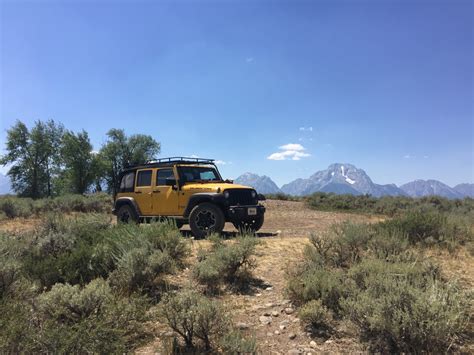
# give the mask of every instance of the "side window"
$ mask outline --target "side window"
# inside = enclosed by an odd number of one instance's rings
[[[138,187],[151,186],[152,172],[152,170],[141,170],[143,171],[139,171],[137,175],[137,182],[136,186]]]
[[[122,177],[122,178],[120,186],[120,192],[133,192],[135,172],[131,172],[126,174]]]
[[[166,179],[169,178],[174,178],[174,174],[172,169],[160,169],[159,171],[158,169],[156,180],[156,186],[162,186],[166,185]]]

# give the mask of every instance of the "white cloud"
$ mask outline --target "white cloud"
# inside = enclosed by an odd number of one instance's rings
[[[288,143],[290,144],[286,144],[279,147],[279,149],[286,151],[304,151],[305,149],[301,144],[295,143]]]
[[[281,151],[273,153],[266,159],[273,160],[299,160],[302,158],[311,156],[310,154],[305,152],[305,148],[300,144],[294,143],[291,143],[280,146],[279,148]]]
[[[254,60],[254,58],[252,57],[248,57],[245,59],[246,63],[252,63]]]
[[[188,157],[193,158],[199,158],[199,156],[194,154],[192,154]]]
[[[302,131],[306,131],[311,132],[313,131],[313,127],[311,126],[309,127],[300,127],[299,130]]]
[[[216,159],[215,164],[220,165],[230,165],[233,163],[229,161],[217,160]]]
[[[409,154],[406,154],[404,157],[404,159],[411,159],[416,157]]]

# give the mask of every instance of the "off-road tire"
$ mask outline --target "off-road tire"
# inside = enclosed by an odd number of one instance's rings
[[[263,214],[259,216],[257,216],[253,219],[247,221],[243,221],[233,222],[234,227],[240,231],[243,232],[249,232],[254,233],[261,229],[264,223],[264,216]]]
[[[136,213],[130,205],[126,204],[127,205],[122,205],[119,209],[117,213],[117,223],[135,223],[135,224],[139,223],[139,219]]]
[[[192,210],[189,216],[189,223],[191,230],[193,234],[196,239],[200,239],[204,238],[210,234],[215,233],[221,233],[224,227],[225,221],[225,217],[223,212],[217,205],[210,203],[207,202],[196,205]]]

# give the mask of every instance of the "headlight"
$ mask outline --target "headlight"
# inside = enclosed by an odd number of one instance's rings
[[[251,193],[251,197],[254,198],[256,197],[256,191],[252,191]]]
[[[224,194],[224,196],[226,199],[229,198],[229,194],[230,195],[228,191],[225,191]]]

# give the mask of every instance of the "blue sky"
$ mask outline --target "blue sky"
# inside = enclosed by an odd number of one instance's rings
[[[224,162],[220,167],[224,176],[234,178],[246,171],[269,175],[280,185],[299,177],[306,177],[334,162],[352,163],[363,169],[378,183],[404,183],[417,178],[436,178],[451,185],[474,181],[473,1],[422,1],[149,1],[1,1],[1,41],[0,144],[3,150],[7,130],[17,118],[30,125],[36,120],[53,118],[72,130],[87,129],[97,150],[105,140],[105,132],[112,127],[125,129],[128,134],[148,133],[162,143],[162,156],[191,155],[215,158]]]

